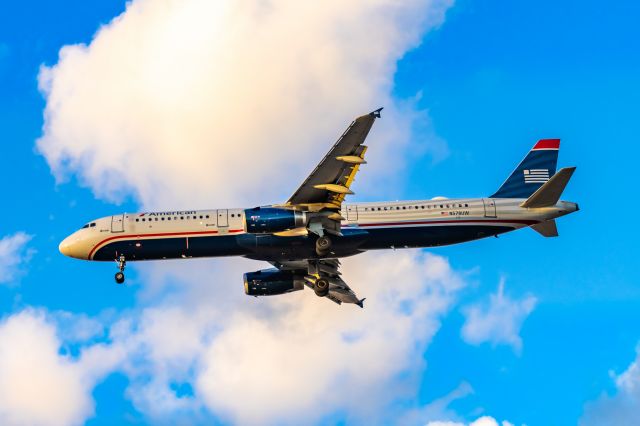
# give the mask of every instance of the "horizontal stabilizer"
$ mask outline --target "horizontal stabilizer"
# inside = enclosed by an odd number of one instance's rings
[[[557,229],[556,223],[554,219],[536,224],[531,226],[531,228],[545,237],[555,237],[559,235]]]
[[[554,175],[536,191],[525,201],[521,205],[521,207],[528,208],[532,208],[547,207],[555,205],[558,201],[567,184],[576,168],[574,167],[570,167],[568,168],[563,168]]]

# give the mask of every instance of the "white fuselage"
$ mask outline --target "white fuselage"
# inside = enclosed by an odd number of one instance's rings
[[[60,245],[60,251],[67,256],[88,260],[114,260],[126,241],[126,247],[139,251],[142,255],[130,257],[126,260],[180,257],[195,257],[190,252],[198,246],[197,256],[243,255],[235,247],[228,250],[218,248],[209,254],[202,246],[210,243],[215,244],[218,240],[210,238],[248,235],[244,209],[217,209],[213,210],[131,213],[104,217],[91,222],[65,239]],[[365,230],[375,237],[377,231],[385,230],[385,236],[379,244],[364,245],[364,250],[394,247],[421,247],[451,244],[447,238],[443,238],[441,243],[434,243],[433,239],[425,240],[424,244],[412,237],[412,244],[402,244],[403,234],[410,228],[419,228],[420,232],[428,233],[430,227],[436,227],[446,236],[447,229],[461,231],[460,227],[500,227],[511,231],[565,215],[578,210],[575,203],[559,201],[555,206],[531,209],[519,207],[523,199],[468,198],[464,199],[438,199],[414,201],[376,202],[343,205],[341,214],[344,218],[342,226],[346,239],[349,230]],[[148,247],[161,245],[164,240],[172,242],[172,246],[167,245],[168,255],[157,254],[146,256],[142,254]],[[499,232],[479,234],[462,240],[470,240],[505,232],[504,229]],[[96,257],[100,251],[113,246],[113,252]],[[277,241],[287,242],[287,237],[280,237]],[[180,241],[176,249],[175,240]],[[253,242],[247,244],[250,249]]]

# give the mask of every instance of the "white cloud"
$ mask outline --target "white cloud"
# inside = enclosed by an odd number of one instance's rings
[[[27,262],[34,252],[31,250],[27,249],[27,244],[33,237],[22,232],[18,232],[12,235],[8,235],[0,239],[0,284],[5,283],[13,283],[20,275],[23,272],[21,268],[25,262]]]
[[[40,85],[46,98],[45,125],[38,147],[59,179],[74,173],[100,197],[116,201],[131,193],[145,209],[252,205],[285,200],[309,173],[353,117],[385,105],[384,117],[372,131],[367,165],[354,190],[381,198],[398,187],[415,123],[429,119],[410,102],[398,102],[391,96],[396,61],[419,42],[423,33],[441,22],[451,0],[369,1],[307,3],[290,0],[263,2],[136,0],[128,5],[126,12],[100,30],[90,45],[65,46],[56,65],[41,68]],[[159,263],[139,266],[144,286],[137,308],[110,328],[111,345],[99,355],[114,358],[126,353],[119,367],[128,375],[131,383],[127,393],[137,408],[156,420],[203,407],[228,420],[243,423],[304,423],[341,410],[356,418],[372,420],[393,414],[384,410],[395,400],[414,397],[424,365],[422,354],[464,282],[443,257],[411,251],[365,254],[344,261],[344,278],[368,301],[364,311],[352,306],[339,307],[306,291],[274,298],[254,299],[243,295],[240,276],[244,271],[264,268],[266,264],[239,259]],[[194,395],[177,396],[170,385],[183,382],[193,385]],[[422,148],[442,150],[442,145],[421,141]]]
[[[345,279],[358,284],[360,293],[368,297],[366,308],[362,310],[353,306],[339,306],[318,298],[309,290],[273,298],[248,298],[243,293],[238,268],[247,269],[245,262],[232,262],[231,271],[221,271],[224,279],[216,285],[199,286],[207,264],[199,261],[189,268],[193,273],[184,277],[186,287],[177,300],[172,293],[136,314],[123,319],[111,326],[112,351],[127,353],[120,367],[129,377],[131,384],[128,394],[137,408],[155,420],[165,420],[180,413],[196,411],[203,408],[233,423],[246,424],[296,423],[318,420],[325,415],[344,410],[354,419],[371,420],[394,416],[386,410],[394,401],[413,398],[425,367],[422,355],[464,282],[444,258],[426,253],[403,251],[394,253],[369,253],[343,261]],[[195,391],[193,395],[178,395],[170,386],[175,383],[189,383]]]
[[[477,345],[487,341],[494,345],[501,344],[511,345],[518,353],[522,347],[522,340],[519,334],[524,321],[533,310],[537,302],[535,296],[529,295],[520,300],[512,299],[504,294],[504,279],[501,280],[496,294],[491,294],[488,303],[479,303],[470,305],[464,308],[465,322],[461,331],[463,339],[468,343]]]
[[[490,416],[482,416],[476,420],[469,423],[458,422],[444,421],[435,421],[427,423],[427,426],[514,426],[509,421],[503,421],[500,423],[494,418]]]
[[[357,418],[373,420],[389,414],[384,411],[393,400],[411,397],[425,367],[421,356],[439,326],[441,318],[451,306],[455,294],[463,285],[461,278],[442,257],[415,252],[369,253],[344,261],[344,278],[359,285],[358,290],[368,297],[366,308],[340,307],[317,299],[310,290],[274,301],[279,315],[261,317],[248,310],[240,310],[228,320],[221,331],[209,345],[202,359],[197,381],[197,388],[208,406],[242,424],[270,421],[296,423],[313,421],[325,414],[344,409]]]
[[[594,425],[613,424],[621,426],[630,426],[638,424],[638,415],[640,408],[640,345],[636,350],[636,358],[628,367],[625,371],[618,375],[612,372],[611,374],[615,384],[615,393],[612,395],[603,394],[595,401],[590,402],[586,404],[584,413],[579,424],[586,426]]]
[[[0,323],[0,424],[15,425],[65,425],[80,424],[93,414],[93,402],[91,396],[91,390],[99,378],[107,371],[112,370],[116,360],[112,352],[107,356],[103,345],[96,345],[82,352],[81,359],[75,360],[67,355],[60,355],[61,343],[56,334],[56,325],[46,318],[44,312],[28,309],[3,319]]]
[[[39,78],[41,88],[46,97],[44,134],[37,144],[58,178],[74,172],[100,196],[114,201],[132,193],[146,208],[231,206],[249,203],[267,203],[285,200],[355,116],[385,105],[385,117],[373,131],[367,177],[371,188],[392,186],[404,163],[413,121],[426,115],[393,100],[391,94],[396,61],[418,42],[424,31],[440,23],[451,0],[413,0],[402,2],[388,0],[343,2],[335,0],[318,3],[278,0],[267,2],[190,0],[137,0],[130,3],[124,13],[99,30],[91,44],[64,46],[57,65],[42,68]]]

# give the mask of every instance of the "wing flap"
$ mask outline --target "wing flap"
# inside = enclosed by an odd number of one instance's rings
[[[339,209],[345,196],[352,193],[350,187],[361,164],[365,164],[364,157],[367,148],[363,144],[376,118],[380,117],[381,108],[368,114],[358,117],[353,121],[327,154],[286,203],[286,205],[293,206],[310,207],[317,206],[317,211],[327,208]]]

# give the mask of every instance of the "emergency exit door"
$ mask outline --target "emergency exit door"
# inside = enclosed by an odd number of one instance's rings
[[[217,226],[220,227],[228,227],[229,223],[228,222],[228,210],[224,209],[226,210],[217,210]]]

